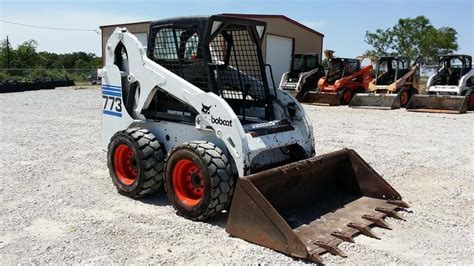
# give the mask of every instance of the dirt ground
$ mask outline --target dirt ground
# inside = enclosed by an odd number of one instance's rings
[[[52,91],[33,91],[0,95],[0,262],[9,264],[30,263],[40,264],[53,263],[127,263],[138,264],[161,263],[306,263],[230,236],[225,231],[226,215],[221,215],[206,222],[193,222],[178,216],[162,192],[140,200],[133,200],[119,195],[111,183],[106,164],[106,154],[100,146],[100,92],[98,88],[84,89],[63,88]],[[474,264],[474,137],[474,113],[460,115],[409,113],[404,110],[383,111],[371,110],[356,110],[345,107],[323,107],[305,106],[313,122],[318,155],[345,147],[354,149],[394,186],[412,207],[402,214],[407,220],[386,219],[394,230],[374,229],[381,237],[381,241],[358,235],[354,244],[343,244],[339,247],[347,253],[348,259],[325,254],[323,258],[327,264],[451,264]]]

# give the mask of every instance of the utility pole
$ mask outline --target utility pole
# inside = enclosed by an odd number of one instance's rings
[[[10,53],[9,43],[9,39],[7,35],[6,39],[6,43],[7,47],[6,46],[7,60],[7,68],[9,68],[10,70],[11,66]]]

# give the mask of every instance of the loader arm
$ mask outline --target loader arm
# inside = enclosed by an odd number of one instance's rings
[[[140,95],[133,113],[139,118],[144,119],[142,111],[148,107],[155,92],[158,88],[181,100],[199,112],[204,106],[212,106],[213,114],[225,114],[225,117],[219,116],[221,120],[225,120],[230,126],[221,125],[216,123],[211,114],[200,112],[196,118],[196,127],[201,130],[207,130],[211,127],[217,136],[221,138],[228,150],[234,158],[242,158],[247,152],[244,148],[248,146],[246,142],[245,132],[238,118],[226,101],[211,92],[205,92],[163,67],[148,58],[144,49],[139,41],[135,36],[124,29],[117,28],[110,38],[107,44],[107,56],[110,61],[114,59],[114,49],[120,42],[126,48],[129,66],[129,69],[127,77],[130,83],[135,82],[139,82],[140,88]],[[243,169],[245,164],[244,160],[236,160],[239,169]],[[121,86],[121,84],[109,84],[112,85]],[[130,125],[134,121],[129,121]]]
[[[299,78],[298,85],[298,90],[301,90],[303,85],[301,84],[305,84],[307,78],[314,74],[315,74],[320,71],[318,66],[318,68],[305,72],[301,73]]]
[[[419,64],[414,64],[416,65],[411,66],[409,71],[406,73],[401,77],[387,87],[387,91],[394,92],[398,89],[407,85],[410,85],[415,88],[418,88],[418,83],[417,78],[415,73],[419,67]]]
[[[361,88],[367,88],[368,84],[373,80],[370,76],[370,72],[372,71],[372,66],[366,66],[362,68],[361,68],[355,72],[347,76],[340,79],[335,82],[336,91],[339,91],[338,90],[346,87],[350,84],[356,84]],[[349,86],[352,87],[354,86]]]

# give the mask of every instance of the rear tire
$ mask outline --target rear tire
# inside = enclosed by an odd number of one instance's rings
[[[230,163],[223,151],[212,143],[204,141],[192,141],[180,145],[173,149],[170,154],[166,163],[166,181],[165,183],[167,194],[173,206],[180,214],[189,219],[196,220],[203,220],[213,216],[228,208],[232,198],[234,187],[234,176],[231,169]]]
[[[119,193],[132,198],[138,198],[155,192],[160,188],[164,181],[164,164],[165,154],[162,147],[154,135],[146,129],[140,128],[131,128],[118,132],[112,137],[108,147],[108,166],[111,178]]]

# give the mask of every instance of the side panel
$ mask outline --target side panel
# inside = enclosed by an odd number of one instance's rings
[[[107,65],[102,70],[103,75],[102,82],[102,134],[102,144],[104,149],[106,150],[111,137],[118,131],[125,129],[133,122],[133,120],[125,109],[125,104],[123,100],[122,93],[121,76],[120,71],[116,65]]]

